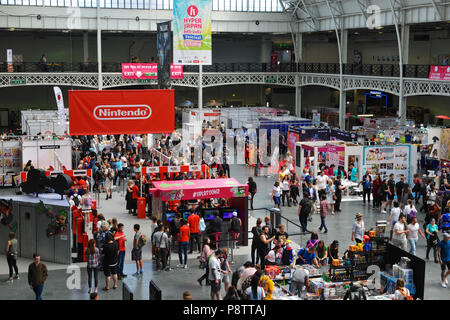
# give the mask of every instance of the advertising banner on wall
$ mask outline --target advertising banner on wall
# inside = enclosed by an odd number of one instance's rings
[[[211,24],[211,10],[212,0],[173,0],[173,35],[174,39],[173,44],[173,61],[175,64],[188,65],[212,65],[212,47]]]
[[[8,72],[13,72],[13,54],[12,49],[7,49],[7,58]]]
[[[329,141],[330,139],[330,134],[329,129],[301,129],[300,132],[299,137],[301,142],[308,141]]]
[[[58,116],[60,124],[61,130],[63,132],[67,131],[66,130],[66,117],[64,105],[63,96],[60,88],[55,86],[54,89],[55,96],[58,109]]]
[[[176,65],[172,64],[170,65],[171,79],[182,79],[184,78],[183,67],[182,65]]]
[[[378,146],[374,147],[366,146],[363,151],[363,168],[371,174],[380,174],[381,178],[388,177],[392,172],[395,176],[395,180],[398,181],[401,174],[402,174],[406,177],[406,181],[410,181],[410,174],[411,160],[410,155],[411,149],[411,145],[400,145],[396,146]]]
[[[443,80],[450,81],[450,66],[430,66],[430,70],[429,77],[430,80]]]
[[[158,79],[158,65],[155,63],[122,63],[122,79]]]
[[[171,31],[171,21],[166,21],[168,22],[157,23],[157,47],[158,69],[158,89],[167,89],[171,87],[170,79],[172,58],[171,54],[172,50]]]
[[[334,129],[330,129],[330,140],[333,141],[347,141],[349,142],[358,140],[355,133],[353,133],[341,130]]]
[[[174,113],[174,90],[113,90],[109,91],[89,90],[73,90],[69,92],[69,103],[70,135],[77,135],[122,134],[172,133],[174,129],[175,114]]]

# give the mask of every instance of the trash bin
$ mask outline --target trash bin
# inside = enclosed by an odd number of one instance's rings
[[[281,223],[281,210],[278,208],[273,208],[269,209],[270,214],[270,218],[272,226],[275,228],[277,228]]]
[[[137,209],[138,219],[145,219],[146,217],[146,202],[144,197],[138,197],[137,202]]]

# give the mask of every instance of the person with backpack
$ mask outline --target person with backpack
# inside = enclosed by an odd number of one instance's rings
[[[74,193],[73,194],[70,198],[69,202],[72,206],[76,206],[79,210],[81,207],[81,202],[82,198],[78,193],[78,189],[74,189]]]
[[[258,218],[256,222],[256,226],[253,227],[251,231],[252,235],[253,235],[251,247],[251,254],[252,264],[258,263],[259,259],[259,255],[257,255],[257,251],[259,246],[259,240],[262,233],[262,227],[261,229],[262,219]]]
[[[209,271],[209,266],[208,262],[209,258],[213,251],[211,250],[209,237],[205,237],[203,240],[202,253],[200,259],[200,268],[204,268],[205,269],[205,273],[196,281],[202,286],[202,281],[205,280],[207,286],[208,285]]]
[[[233,212],[233,217],[231,220],[230,228],[228,231],[236,242],[240,235],[242,223],[241,219],[236,215],[238,215],[236,211]]]
[[[135,234],[133,243],[132,256],[132,260],[137,262],[136,263],[137,270],[134,275],[144,274],[143,273],[143,268],[142,251],[142,247],[146,245],[147,240],[145,236],[139,231],[140,229],[140,225],[135,223],[134,228]]]
[[[400,279],[397,280],[396,285],[394,296],[393,300],[414,300],[409,291],[405,286],[405,284],[404,280],[400,278]]]
[[[366,202],[366,194],[367,196],[367,201],[369,205],[370,203],[370,197],[372,186],[372,179],[369,173],[367,172],[363,177],[361,183],[363,187],[363,204],[367,203]]]
[[[164,228],[163,224],[160,224],[155,232],[152,237],[152,241],[154,245],[155,250],[154,250],[156,258],[156,270],[164,270],[168,271],[167,264],[167,258],[169,243],[168,235],[164,232]]]

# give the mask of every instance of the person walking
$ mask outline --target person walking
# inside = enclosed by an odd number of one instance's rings
[[[450,238],[450,234],[446,233],[443,234],[444,238],[441,242],[438,243],[437,248],[438,257],[441,268],[441,286],[445,288],[447,287],[448,283],[447,277],[450,275],[450,244],[449,242]]]
[[[298,204],[297,197],[299,197],[299,190],[300,182],[297,173],[294,172],[291,177],[290,186],[290,196],[293,201],[293,204],[296,205]]]
[[[419,233],[422,238],[426,239],[425,235],[423,234],[422,229],[421,231],[416,217],[413,217],[411,221],[408,225],[408,228],[409,232],[407,235],[407,239],[410,245],[410,248],[409,253],[415,255],[416,255],[416,248],[419,237]]]
[[[336,187],[334,184],[334,178],[332,178],[328,180],[328,183],[326,189],[326,199],[329,204],[330,204],[331,208],[331,214],[334,215],[334,211],[335,199],[336,198],[335,193]]]
[[[222,248],[223,254],[220,260],[221,264],[222,281],[224,284],[225,292],[228,292],[228,290],[230,286],[232,271],[229,264],[227,257],[228,252],[227,248]]]
[[[178,253],[180,264],[176,267],[187,269],[187,259],[189,246],[190,230],[189,226],[185,223],[187,222],[183,220],[181,220],[181,225],[179,233],[179,242]],[[183,253],[184,255],[184,261],[183,258]]]
[[[252,177],[250,177],[248,178],[248,182],[250,197],[250,209],[253,210],[254,210],[253,203],[255,194],[257,193],[257,186]]]
[[[194,243],[195,243],[197,247],[198,253],[201,253],[201,245],[200,241],[199,228],[200,218],[198,214],[197,214],[195,210],[191,209],[191,213],[189,217],[187,218],[187,222],[189,226],[190,230],[190,238],[189,240],[190,244],[190,248],[189,253],[193,253]]]
[[[355,216],[356,220],[353,225],[352,230],[352,235],[351,242],[356,241],[357,244],[363,242],[363,238],[365,233],[365,228],[362,214],[357,212]]]
[[[33,256],[34,262],[29,265],[28,272],[28,283],[30,287],[34,292],[36,296],[36,300],[42,300],[42,293],[44,288],[44,284],[48,276],[48,270],[45,264],[40,262],[40,256],[38,253],[34,253]]]
[[[335,182],[334,181],[336,188],[335,193],[336,197],[335,204],[335,212],[341,212],[340,205],[342,198],[342,190],[343,190],[347,187],[342,186],[341,179],[341,175],[337,175],[337,178]]]
[[[221,287],[221,268],[220,259],[223,254],[223,250],[219,249],[215,251],[215,253],[210,257],[209,262],[209,271],[210,269],[209,277],[211,288],[211,300],[214,300],[216,297],[216,300],[221,300],[221,295],[220,291]]]
[[[398,247],[405,251],[407,251],[407,236],[409,233],[408,225],[406,223],[406,218],[407,217],[402,214],[400,214],[399,219],[395,224],[393,230],[393,244]]]
[[[330,211],[330,204],[327,202],[325,194],[321,194],[320,211],[320,215],[321,223],[319,227],[319,229],[321,232],[323,227],[324,229],[324,234],[326,234],[328,233],[328,229],[326,225],[326,218]]]
[[[164,231],[164,226],[162,223],[160,226],[159,224],[157,231],[153,234],[153,238],[152,243],[153,241],[155,249],[156,265],[156,270],[164,270],[168,271],[167,264],[167,257],[169,245],[169,241],[168,236]]]
[[[379,174],[378,173],[372,183],[372,189],[373,205],[373,209],[380,207],[381,203],[380,187],[382,183],[381,179]]]
[[[429,252],[433,249],[434,258],[435,264],[439,262],[437,258],[437,244],[439,243],[439,239],[437,233],[438,227],[436,223],[434,218],[432,218],[430,222],[426,227],[425,232],[427,235],[427,243],[426,256],[426,260],[429,260]]]
[[[118,243],[114,239],[113,234],[106,234],[106,243],[103,247],[102,253],[103,257],[103,269],[105,277],[106,283],[103,289],[104,291],[108,291],[110,286],[111,274],[113,278],[113,289],[117,289],[118,275],[117,277],[118,270],[117,270],[119,247]]]
[[[100,252],[98,248],[96,248],[96,243],[94,239],[90,239],[88,243],[88,248],[86,248],[87,269],[88,277],[88,284],[89,288],[88,293],[91,294],[92,290],[92,273],[94,276],[94,283],[95,287],[94,292],[98,292],[98,269],[100,256]]]
[[[134,275],[136,276],[140,274],[143,274],[143,268],[142,251],[142,247],[144,244],[144,234],[143,236],[139,230],[140,230],[140,226],[139,224],[135,224],[133,228],[135,233],[134,239],[133,242],[132,256],[132,260],[136,262],[136,266],[137,270],[135,274]]]
[[[115,176],[114,171],[111,167],[110,164],[106,164],[105,169],[105,181],[104,185],[106,196],[106,200],[111,199],[112,197],[112,192],[114,177]]]
[[[299,219],[302,230],[302,232],[307,232],[307,220],[309,215],[311,211],[312,206],[311,203],[312,203],[309,199],[304,197],[299,203],[298,214]]]
[[[385,214],[387,212],[385,209],[388,203],[388,200],[387,200],[389,196],[390,190],[387,183],[387,179],[383,179],[379,189],[378,188],[378,193],[381,204],[381,212]]]
[[[7,261],[9,269],[9,281],[13,282],[13,279],[19,280],[19,276],[17,264],[17,258],[18,250],[17,252],[18,244],[15,233],[10,231],[9,235],[9,239],[7,242],[6,251]],[[13,268],[15,273],[15,274],[14,278],[13,277]]]
[[[367,172],[363,177],[361,183],[363,187],[363,204],[367,203],[366,202],[366,195],[367,197],[367,201],[370,206],[370,196],[372,189],[372,179],[369,173]]]
[[[206,285],[208,285],[209,277],[209,258],[211,254],[210,241],[209,237],[204,237],[203,242],[202,251],[200,259],[202,267],[203,265],[205,269],[205,273],[196,281],[200,284],[201,287],[202,285],[202,281],[206,279]]]
[[[285,206],[285,199],[289,208],[290,206],[291,208],[290,201],[290,194],[289,196],[290,188],[290,179],[289,175],[285,175],[282,180],[281,186],[282,188],[282,205]]]
[[[261,225],[262,223],[262,219],[258,218],[256,222],[256,226],[253,227],[251,231],[252,235],[253,235],[252,239],[251,250],[251,254],[252,264],[257,264],[259,260],[259,256],[257,252],[259,245],[260,237],[262,233],[262,229]]]
[[[121,280],[126,277],[128,276],[123,273],[123,271],[126,252],[126,242],[127,240],[125,235],[123,231],[124,227],[123,223],[119,223],[118,226],[118,230],[115,234],[114,236],[114,240],[117,241],[119,247],[118,266],[118,279]]]
[[[274,206],[275,208],[279,208],[280,207],[281,199],[280,200],[282,191],[279,182],[277,182],[279,181],[275,182],[272,192],[272,197],[274,202]]]

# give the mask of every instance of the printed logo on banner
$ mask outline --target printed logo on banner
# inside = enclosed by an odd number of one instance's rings
[[[73,176],[86,176],[87,174],[87,170],[74,170],[73,172]]]
[[[190,171],[201,171],[201,167],[197,165],[190,165],[189,168]]]
[[[147,167],[147,171],[150,173],[159,173],[159,167]]]
[[[168,168],[168,172],[180,172],[180,167],[178,166],[169,166]]]
[[[93,113],[95,118],[99,120],[131,120],[135,119],[138,120],[147,119],[151,116],[152,112],[150,106],[146,105],[101,105],[94,108]]]

